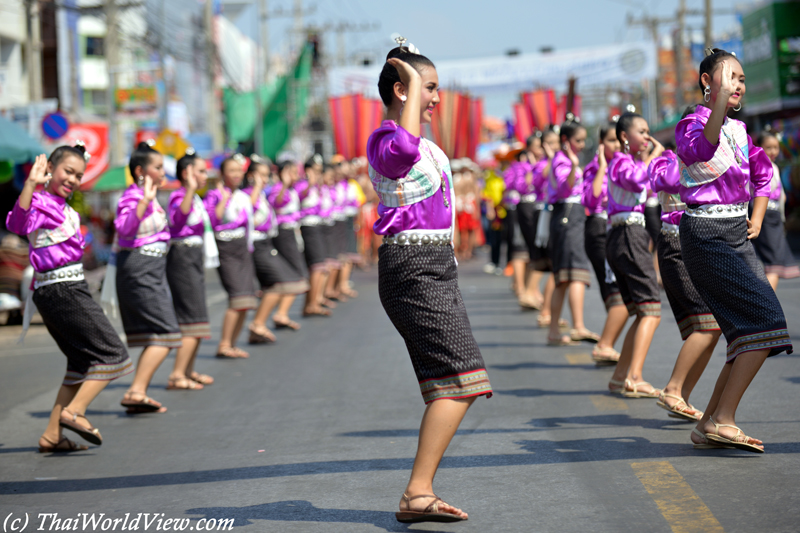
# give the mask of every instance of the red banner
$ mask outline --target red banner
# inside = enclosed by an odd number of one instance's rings
[[[366,145],[370,134],[379,127],[383,116],[383,107],[381,101],[366,98],[356,94],[332,98],[328,101],[337,154],[338,153],[349,159],[366,156]]]
[[[432,118],[431,128],[435,142],[445,153],[450,158],[457,158],[468,157],[475,160],[475,153],[480,140],[483,116],[483,104],[481,99],[474,98],[462,93],[445,90],[439,90],[440,102]]]

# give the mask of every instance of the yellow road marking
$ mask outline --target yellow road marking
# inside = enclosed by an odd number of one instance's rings
[[[590,398],[595,407],[600,411],[611,411],[628,410],[628,404],[624,401],[622,399],[606,395],[592,395]]]
[[[722,526],[716,519],[709,509],[669,462],[665,461],[635,463],[631,464],[634,472],[658,506],[674,533],[691,533],[695,532],[714,533],[724,533]]]
[[[585,352],[583,353],[578,353],[566,354],[565,356],[567,360],[570,365],[580,365],[593,364],[594,362],[590,354]]]

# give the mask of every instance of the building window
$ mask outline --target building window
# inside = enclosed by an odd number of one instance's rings
[[[90,36],[86,38],[86,57],[104,57],[104,37],[94,37]]]
[[[84,90],[84,106],[88,108],[92,109],[96,112],[104,112],[107,105],[107,90]]]

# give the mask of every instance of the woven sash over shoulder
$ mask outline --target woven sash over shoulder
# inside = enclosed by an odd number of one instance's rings
[[[749,150],[746,130],[742,124],[737,121],[733,121],[727,119],[721,128],[720,139],[715,154],[709,161],[700,161],[687,166],[680,159],[680,183],[687,188],[697,187],[714,181],[726,173],[731,166],[738,166],[734,151],[726,140],[725,133],[732,138],[736,146],[741,152],[746,161],[749,157]]]
[[[613,183],[609,178],[608,183],[608,193],[613,199],[616,204],[622,206],[633,207],[646,203],[647,191],[645,188],[640,192],[633,192],[622,188]],[[621,159],[614,162],[608,170],[608,175],[612,175],[616,172],[617,166],[621,163]]]
[[[419,161],[411,169],[406,176],[396,179],[392,179],[379,174],[370,164],[369,173],[374,188],[379,197],[382,204],[387,207],[400,207],[415,204],[433,195],[441,186],[442,179],[434,165],[427,157],[420,157]],[[442,171],[450,175],[449,163],[446,158],[434,144],[427,143],[442,167]]]
[[[152,213],[141,221],[138,228],[136,236],[137,239],[148,237],[159,233],[165,229],[167,225],[167,219],[164,211],[158,203],[154,199],[154,208]]]
[[[67,204],[64,208],[65,221],[58,227],[54,229],[46,229],[42,228],[35,230],[28,235],[29,242],[33,248],[37,249],[65,242],[78,232],[80,228],[80,218],[77,212]]]

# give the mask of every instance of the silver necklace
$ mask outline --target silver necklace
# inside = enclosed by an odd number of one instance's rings
[[[423,150],[423,154],[430,160],[436,169],[438,173],[441,183],[441,189],[443,197],[444,205],[445,207],[449,207],[449,202],[446,194],[447,192],[445,184],[446,177],[444,176],[440,166],[438,162],[434,156],[433,157],[432,151],[428,143],[427,139],[423,139],[425,145],[427,149],[427,152]]]

